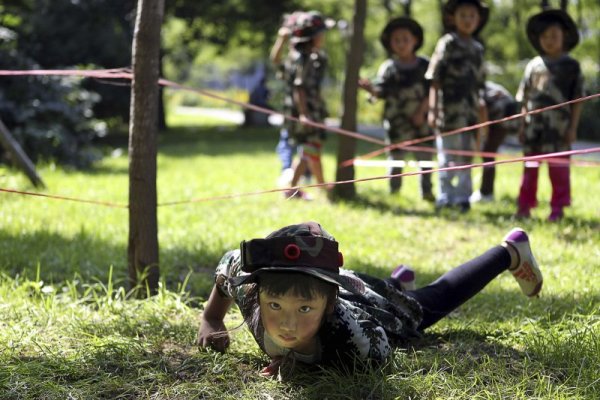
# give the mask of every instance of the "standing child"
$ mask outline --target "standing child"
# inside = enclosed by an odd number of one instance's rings
[[[489,119],[493,121],[498,120],[518,113],[518,104],[515,99],[506,88],[501,85],[491,81],[486,81],[485,86],[484,99]],[[489,126],[488,134],[484,141],[482,151],[488,153],[496,153],[508,133],[517,134],[521,123],[519,119],[513,119],[501,123],[497,123]],[[494,200],[495,165],[483,167],[482,180],[480,189],[474,192],[470,199],[471,203],[480,202],[490,202]],[[495,157],[488,157],[484,156],[482,159],[483,163],[494,161]]]
[[[429,114],[428,118],[430,126],[440,132],[449,131],[478,123],[485,112],[485,105],[483,101],[483,93],[485,78],[483,59],[483,46],[474,39],[487,22],[489,11],[487,6],[480,0],[448,0],[444,7],[444,19],[451,31],[440,38],[433,55],[426,76],[431,82],[429,97]],[[467,212],[470,208],[469,198],[472,192],[471,169],[454,171],[439,171],[440,190],[436,205],[439,208],[450,206],[459,206],[462,212]],[[444,137],[438,136],[436,142],[440,167],[470,164],[473,157],[448,154],[443,150],[462,150],[473,151],[475,139],[472,132],[464,132]],[[452,183],[456,176],[458,183]]]
[[[276,76],[285,82],[284,110],[290,112],[292,105],[292,88],[289,83],[290,63],[286,62],[293,52],[293,47],[289,48],[289,39],[295,29],[297,21],[304,11],[296,11],[291,14],[284,16],[284,21],[277,34],[277,38],[271,50],[269,58],[276,70]],[[288,129],[285,122],[280,130],[280,137],[276,148],[276,152],[281,162],[281,175],[278,183],[282,186],[288,186],[293,176],[292,162],[294,153],[297,149],[290,142]]]
[[[578,98],[583,96],[583,78],[579,63],[567,54],[578,44],[579,36],[575,23],[568,14],[561,10],[546,10],[530,18],[527,25],[528,38],[540,55],[531,60],[526,67],[523,79],[517,94],[517,99],[522,102],[524,112],[554,105]],[[526,128],[520,136],[527,156],[555,152],[568,151],[575,140],[581,111],[581,102],[571,105],[527,116],[525,120]],[[563,208],[571,204],[570,189],[570,169],[568,164],[548,164],[552,190],[550,221],[560,220],[564,216]],[[530,209],[537,205],[536,198],[539,164],[531,165],[526,163],[519,193],[517,217],[530,218]]]
[[[523,230],[516,228],[506,235],[501,245],[492,248],[482,255],[448,272],[428,286],[414,290],[400,291],[391,279],[385,280],[340,268],[344,260],[338,249],[338,242],[317,223],[310,222],[280,228],[265,238],[241,242],[240,249],[226,253],[217,267],[214,287],[204,310],[198,334],[198,345],[223,350],[229,346],[229,338],[223,320],[228,309],[235,302],[239,307],[244,318],[261,350],[271,358],[271,363],[262,371],[264,375],[276,375],[280,365],[288,360],[312,364],[337,364],[349,369],[364,362],[380,363],[390,355],[392,348],[434,324],[483,289],[487,284],[504,271],[510,270],[526,296],[536,296],[542,288],[542,276],[531,251],[528,236]]]
[[[323,123],[327,114],[325,103],[321,95],[321,84],[324,77],[327,62],[327,58],[323,49],[325,38],[326,22],[320,13],[313,11],[300,14],[297,20],[291,38],[293,49],[288,60],[288,83],[290,88],[289,97],[285,103],[289,115],[296,117],[302,122],[309,121]],[[321,159],[321,140],[323,133],[322,129],[286,120],[286,125],[291,143],[298,144],[300,159],[293,164],[293,175],[290,186],[296,186],[300,178],[308,168],[318,184],[323,184],[324,180]],[[286,198],[298,194],[298,198],[306,198],[304,193],[291,189],[285,192]]]
[[[372,82],[367,79],[358,80],[360,87],[366,90],[375,98],[381,98],[385,100],[383,122],[386,133],[386,141],[388,145],[422,137],[429,136],[429,131],[426,120],[428,102],[429,82],[424,78],[430,61],[426,58],[417,56],[416,52],[423,44],[423,29],[415,20],[405,17],[399,17],[388,22],[381,33],[380,42],[386,50],[389,58],[380,67],[376,79]],[[431,174],[422,174],[420,178],[422,198],[428,201],[435,201],[432,193]],[[395,193],[399,191],[401,186],[401,177],[392,177],[390,181],[390,192]],[[405,152],[401,149],[392,149],[387,157],[392,160],[402,160]],[[431,153],[419,152],[415,154],[419,161],[431,161],[432,157]],[[391,167],[389,175],[402,173],[402,167]],[[420,168],[425,171],[431,168]]]

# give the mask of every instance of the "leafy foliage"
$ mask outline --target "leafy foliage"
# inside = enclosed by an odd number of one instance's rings
[[[0,88],[0,117],[28,155],[35,161],[43,160],[54,161],[80,167],[87,167],[100,155],[90,147],[91,143],[94,138],[105,134],[105,124],[92,118],[93,114],[92,107],[100,99],[98,95],[82,88],[79,79],[36,76],[27,77],[2,77]],[[15,51],[0,45],[0,69],[38,69],[39,65]]]

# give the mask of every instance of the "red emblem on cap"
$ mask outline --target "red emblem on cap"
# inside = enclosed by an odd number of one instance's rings
[[[294,244],[288,244],[284,249],[284,255],[287,259],[291,260],[295,260],[299,258],[301,253],[301,251],[298,245]]]

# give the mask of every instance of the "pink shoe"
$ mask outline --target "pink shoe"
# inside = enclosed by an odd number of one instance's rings
[[[532,253],[529,240],[525,231],[520,228],[514,228],[505,236],[504,240],[505,244],[512,247],[516,252],[518,256],[518,265],[514,268],[509,270],[515,278],[524,294],[530,297],[536,296],[541,290],[543,282],[542,274]]]
[[[403,291],[416,289],[415,280],[415,273],[413,269],[402,264],[401,264],[395,268],[390,277],[390,279],[398,289],[400,289]]]
[[[532,216],[531,215],[530,209],[526,208],[522,208],[520,207],[516,213],[514,215],[516,219],[528,219]]]

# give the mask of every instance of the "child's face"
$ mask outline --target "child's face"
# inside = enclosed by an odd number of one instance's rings
[[[457,33],[463,36],[469,36],[473,34],[477,29],[479,25],[480,21],[480,17],[478,8],[474,5],[470,4],[462,4],[457,7],[452,17],[454,24]]]
[[[554,56],[559,56],[563,51],[564,36],[564,32],[561,26],[557,25],[551,25],[543,31],[540,35],[539,40],[540,46],[546,55],[553,57]]]
[[[259,300],[261,316],[265,330],[277,345],[307,354],[314,351],[315,338],[327,308],[327,300],[325,296],[307,299],[288,292],[282,296],[277,296],[261,291],[259,295]]]
[[[390,36],[390,47],[393,53],[400,58],[410,58],[414,52],[414,48],[417,43],[417,39],[408,29],[400,28],[393,31]]]
[[[323,48],[325,43],[325,33],[324,31],[319,33],[313,38],[313,47],[319,49]]]

